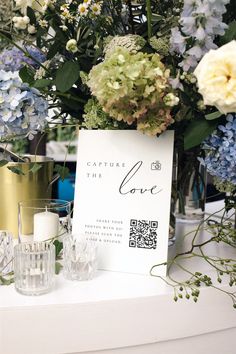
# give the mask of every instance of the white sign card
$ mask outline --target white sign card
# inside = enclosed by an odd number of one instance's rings
[[[149,137],[135,130],[81,130],[79,136],[73,223],[73,234],[86,236],[86,239],[98,242],[99,260],[99,269],[137,273],[149,274],[152,265],[167,262],[171,190],[173,150],[174,131],[168,131],[157,137]],[[155,274],[165,275],[167,267],[161,266]]]

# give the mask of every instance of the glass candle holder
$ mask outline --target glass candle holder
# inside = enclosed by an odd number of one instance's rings
[[[87,240],[81,240],[71,235],[63,239],[63,248],[64,262],[63,273],[65,278],[71,280],[89,280],[93,278],[97,269],[97,247],[96,243],[85,241]]]
[[[49,292],[52,288],[54,283],[55,273],[55,247],[52,243],[46,242],[34,242],[30,243],[23,243],[19,244],[14,247],[14,267],[15,287],[18,292],[25,295],[40,295]]]
[[[45,241],[55,237],[59,238],[69,234],[71,231],[71,203],[67,201],[56,199],[33,199],[35,200],[21,201],[19,204],[19,241],[22,242],[36,241],[37,242]]]
[[[13,237],[12,233],[6,230],[0,230],[0,274],[6,275],[7,274],[13,270]]]

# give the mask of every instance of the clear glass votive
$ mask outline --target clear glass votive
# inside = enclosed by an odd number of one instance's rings
[[[63,239],[63,252],[64,262],[63,273],[65,278],[71,280],[89,280],[93,278],[97,269],[97,247],[96,243],[78,239],[74,236],[71,235]]]
[[[52,288],[54,283],[55,273],[55,247],[53,243],[45,242],[32,242],[30,243],[20,243],[14,247],[14,267],[15,287],[18,292],[25,295],[40,295],[49,292]]]
[[[31,199],[33,200],[21,201],[19,204],[19,242],[29,242],[34,241],[39,242],[48,240],[55,237],[62,238],[67,235],[71,232],[71,202],[66,201],[57,199]]]
[[[0,230],[0,274],[4,274],[3,275],[7,274],[13,270],[13,237],[12,233],[6,230]]]

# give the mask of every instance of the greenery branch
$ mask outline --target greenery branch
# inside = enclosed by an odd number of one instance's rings
[[[218,211],[212,214],[205,219],[204,222],[200,223],[196,229],[182,236],[184,240],[192,234],[192,236],[190,247],[187,251],[179,253],[172,259],[167,262],[155,265],[151,268],[150,273],[151,275],[159,278],[174,289],[174,301],[185,298],[188,299],[192,298],[194,302],[197,302],[200,294],[200,287],[204,285],[204,286],[213,288],[230,297],[234,308],[236,308],[236,291],[230,291],[221,286],[217,286],[215,282],[222,283],[223,278],[227,277],[228,286],[232,287],[236,285],[236,260],[232,258],[216,257],[207,255],[207,251],[205,250],[205,246],[213,242],[226,244],[236,249],[236,230],[232,226],[232,221],[229,217],[225,215],[226,210],[221,209],[220,212],[223,212],[220,222],[213,222],[212,217],[220,211]],[[209,265],[211,270],[214,270],[214,282],[211,275],[189,269],[185,262],[194,258],[198,258],[201,259]],[[155,274],[154,272],[155,268],[163,265],[167,265],[167,278]],[[180,280],[176,279],[172,272],[173,267],[181,269],[181,275],[186,274],[188,277],[184,280]],[[197,242],[197,237],[200,231],[207,231],[210,237],[202,242]]]

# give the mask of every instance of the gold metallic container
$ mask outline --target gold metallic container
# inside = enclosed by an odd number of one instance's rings
[[[45,156],[27,155],[31,162],[11,162],[0,168],[0,229],[5,230],[10,230],[16,239],[18,236],[18,203],[23,200],[49,198],[50,200],[52,190],[51,186],[53,179],[54,160]],[[32,162],[38,162],[42,167],[34,173],[29,170],[32,168]],[[16,167],[21,169],[24,175],[21,175],[14,173],[7,168],[10,167]]]

